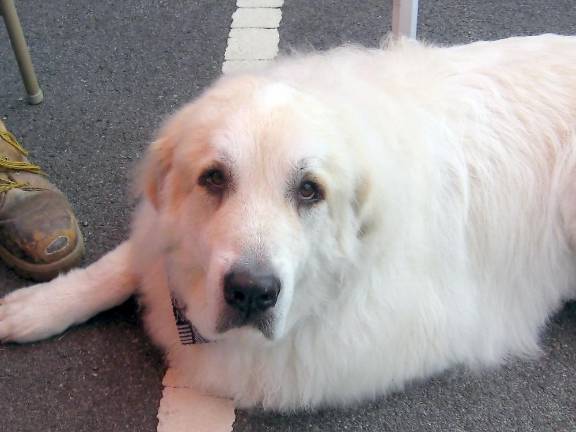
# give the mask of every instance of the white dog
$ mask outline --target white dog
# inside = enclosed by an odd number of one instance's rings
[[[240,405],[286,410],[352,402],[379,395],[458,364],[474,367],[497,364],[509,356],[537,353],[539,333],[552,313],[576,292],[576,38],[546,35],[442,48],[405,41],[391,44],[386,50],[347,48],[282,60],[263,71],[222,78],[198,99],[178,112],[165,125],[148,152],[141,176],[142,201],[136,213],[131,239],[84,270],[73,271],[50,282],[7,294],[0,307],[0,338],[5,341],[27,342],[49,337],[138,292],[145,307],[145,322],[152,339],[164,349],[169,363],[184,372],[191,383],[232,398]],[[180,342],[170,297],[180,306],[179,325],[184,337],[206,339],[210,342],[188,346]]]

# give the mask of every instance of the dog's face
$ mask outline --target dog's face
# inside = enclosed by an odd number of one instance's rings
[[[158,228],[163,234],[168,284],[173,293],[186,307],[185,314],[204,337],[214,340],[237,336],[239,331],[254,333],[271,340],[278,339],[301,320],[320,312],[324,304],[337,294],[347,257],[358,246],[360,225],[357,196],[360,182],[352,161],[342,159],[346,138],[335,126],[337,122],[329,111],[312,99],[285,85],[244,78],[226,79],[170,119],[149,152],[145,173],[146,192],[159,214]]]

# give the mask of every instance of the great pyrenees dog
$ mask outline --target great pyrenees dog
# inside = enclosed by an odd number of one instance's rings
[[[144,321],[151,338],[164,350],[168,363],[183,372],[188,382],[209,392],[233,398],[239,407],[256,406],[283,411],[352,403],[387,393],[456,365],[474,368],[498,364],[509,357],[537,354],[539,336],[548,319],[567,300],[576,296],[576,37],[545,35],[442,48],[405,40],[391,42],[384,50],[347,47],[280,60],[262,70],[224,77],[165,123],[147,154],[137,181],[142,198],[134,217],[130,239],[89,267],[7,295],[0,306],[0,339],[26,343],[52,336],[137,293],[144,307]]]

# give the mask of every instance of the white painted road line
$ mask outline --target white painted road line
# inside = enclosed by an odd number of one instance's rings
[[[237,0],[238,9],[233,13],[232,22],[225,54],[225,60],[222,66],[222,72],[226,74],[260,67],[266,64],[278,54],[279,36],[278,28],[282,17],[281,8],[284,0]]]
[[[228,73],[248,71],[257,69],[265,66],[270,63],[271,60],[228,60],[223,63],[222,70],[223,74],[228,74]]]
[[[277,29],[249,28],[245,29],[231,29],[229,35],[228,43],[225,54],[225,60],[265,60],[272,59],[276,56],[278,52],[279,34]]]
[[[237,0],[238,9],[234,12],[222,69],[224,74],[260,67],[273,59],[278,54],[279,36],[278,28],[281,21],[283,0]],[[158,423],[157,432],[232,432],[235,416],[233,401],[205,395],[192,388],[187,387],[185,382],[174,369],[168,369],[163,382],[164,388],[158,414]]]
[[[232,17],[233,21],[231,27],[234,28],[254,28],[277,29],[281,20],[281,10],[277,8],[238,8]]]
[[[242,8],[259,8],[263,7],[274,8],[279,8],[283,6],[284,0],[237,0],[237,7]]]
[[[233,428],[233,423],[235,419],[233,401],[205,395],[194,389],[187,387],[184,380],[180,376],[177,370],[168,369],[163,382],[164,388],[158,414],[158,423],[157,432],[231,432]]]

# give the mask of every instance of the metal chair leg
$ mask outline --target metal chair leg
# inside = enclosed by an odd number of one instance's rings
[[[21,74],[24,85],[28,95],[28,102],[31,104],[40,104],[43,100],[43,92],[39,86],[26,42],[24,36],[18,15],[13,0],[0,0],[0,12],[3,16]]]
[[[416,38],[417,28],[418,0],[393,0],[393,17],[392,24],[393,34],[396,36],[405,36],[411,38]]]

